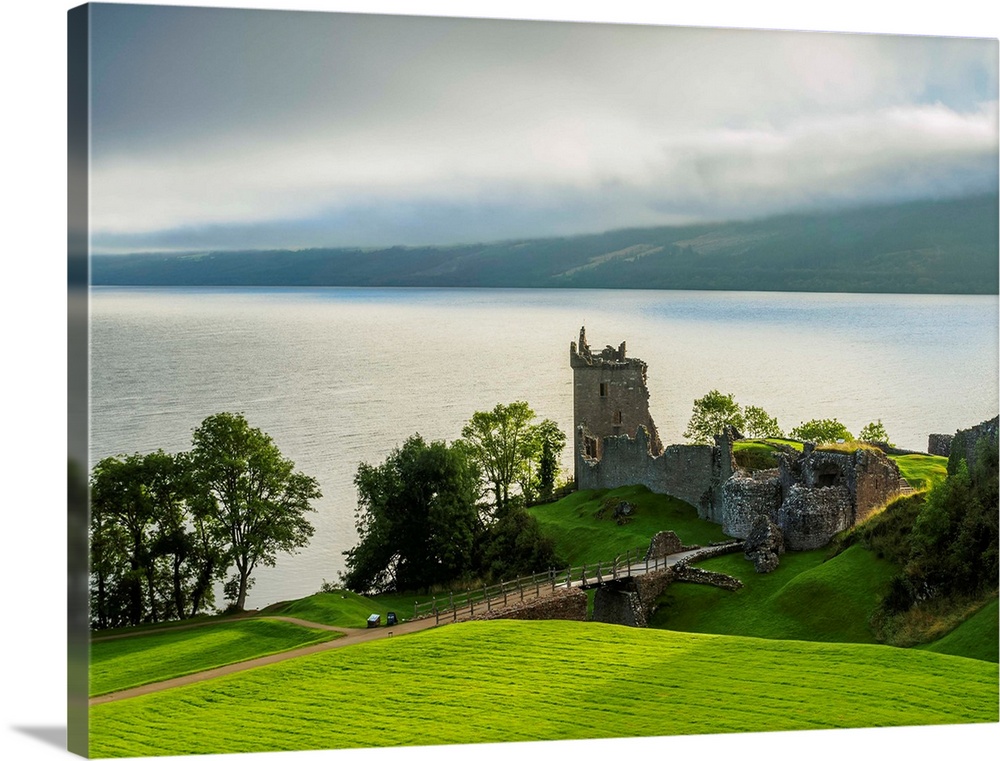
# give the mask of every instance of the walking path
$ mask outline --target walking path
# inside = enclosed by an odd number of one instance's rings
[[[103,641],[164,631],[175,631],[254,617],[284,621],[309,628],[342,633],[342,637],[329,641],[219,667],[187,675],[89,698],[89,705],[93,706],[148,694],[172,688],[200,682],[235,673],[300,657],[311,655],[346,646],[425,630],[438,625],[438,617],[433,615],[400,623],[394,626],[364,629],[331,626],[288,616],[255,616],[255,612],[181,626],[163,627],[101,638],[94,641]],[[690,559],[704,553],[703,549],[683,551],[662,559],[657,565],[662,569]],[[644,562],[618,567],[618,576],[638,576],[654,569]],[[469,611],[463,610],[444,612],[440,617],[441,624],[470,619]],[[568,588],[565,582],[557,586],[543,584],[536,588],[538,599]],[[599,583],[599,578],[589,576],[572,580],[568,586],[574,588],[585,588]],[[602,577],[604,581],[611,580],[611,573],[605,572]],[[495,601],[493,607],[501,607],[500,603]]]

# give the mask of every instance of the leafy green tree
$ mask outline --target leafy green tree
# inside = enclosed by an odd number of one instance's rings
[[[473,567],[473,554],[480,527],[479,514],[480,472],[464,446],[437,442],[427,443],[417,434],[391,453],[381,465],[360,464],[355,477],[358,494],[358,508],[355,514],[355,523],[360,539],[359,544],[346,552],[347,573],[340,576],[344,587],[360,593],[412,590],[447,582],[469,572]]]
[[[735,401],[732,394],[723,394],[717,390],[712,390],[701,398],[694,401],[692,415],[687,426],[684,436],[697,444],[713,444],[715,436],[722,434],[727,425],[742,431],[745,426],[745,420],[739,405]]]
[[[891,447],[893,445],[890,440],[887,432],[881,420],[879,418],[877,421],[871,422],[864,426],[861,430],[858,436],[858,440],[870,443],[884,443]]]
[[[151,537],[156,518],[154,499],[150,499],[145,484],[147,472],[143,455],[135,454],[130,456],[104,458],[94,466],[91,477],[91,502],[93,511],[91,546],[97,547],[100,560],[98,566],[103,571],[97,583],[104,586],[99,604],[107,604],[108,563],[115,557],[122,563],[116,584],[125,600],[124,621],[135,626],[147,618],[157,621],[155,592],[151,580],[153,572],[151,546]]]
[[[519,505],[515,498],[488,527],[482,538],[480,554],[481,561],[480,572],[484,578],[492,582],[507,580],[549,569],[563,567],[566,563],[556,554],[554,540],[543,533],[535,517]]]
[[[480,468],[489,490],[493,493],[493,503],[496,509],[503,509],[510,500],[512,487],[519,484],[529,484],[532,474],[532,463],[539,451],[540,442],[532,422],[536,414],[525,401],[516,401],[508,405],[498,404],[493,410],[475,412],[470,420],[462,429],[463,444]]]
[[[540,452],[537,471],[537,483],[539,497],[544,500],[548,500],[552,498],[559,471],[559,456],[565,447],[567,438],[554,421],[547,419],[536,426],[534,432],[536,442],[540,442]]]
[[[191,505],[194,516],[203,522],[212,538],[223,545],[226,559],[235,565],[236,571],[227,589],[236,610],[243,610],[254,569],[260,565],[273,566],[278,552],[292,552],[306,544],[315,531],[305,515],[313,510],[309,502],[322,496],[316,479],[294,470],[294,463],[282,455],[270,436],[249,424],[241,414],[220,413],[206,418],[194,432],[191,465],[194,490]]]
[[[779,438],[783,436],[782,430],[778,424],[776,417],[770,417],[762,407],[748,406],[743,409],[744,427],[742,431],[748,438]]]
[[[813,419],[794,428],[790,432],[791,438],[822,444],[834,443],[840,440],[847,441],[853,441],[854,437],[841,422],[835,419]]]

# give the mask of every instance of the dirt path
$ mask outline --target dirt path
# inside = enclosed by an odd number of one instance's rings
[[[314,654],[345,646],[402,635],[435,627],[434,617],[402,623],[392,627],[382,627],[371,629],[350,629],[323,625],[287,617],[269,617],[313,628],[344,633],[343,637],[334,640],[224,666],[188,675],[90,698],[88,705],[92,706],[152,693],[171,688],[195,683],[295,658]]]
[[[342,647],[424,630],[435,627],[439,622],[433,616],[398,624],[392,627],[382,627],[371,629],[357,629],[331,626],[292,617],[263,615],[253,611],[243,615],[183,626],[165,627],[103,638],[95,641],[107,640],[165,631],[175,631],[243,619],[254,618],[279,620],[309,628],[337,632],[345,635],[334,640],[207,670],[188,675],[90,698],[89,705],[94,706],[208,680],[218,677]],[[697,556],[702,550],[683,551],[667,557],[661,567],[671,566]],[[440,625],[470,619],[470,611],[463,610],[442,615]],[[531,597],[544,599],[556,590],[543,583]],[[627,570],[638,576],[648,569],[637,563]],[[574,582],[572,586],[578,586],[579,582]]]

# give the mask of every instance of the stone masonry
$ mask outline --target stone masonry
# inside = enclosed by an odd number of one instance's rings
[[[862,448],[851,451],[817,449],[807,444],[803,453],[781,453],[778,469],[748,473],[738,470],[733,458],[733,441],[741,437],[737,431],[727,430],[713,445],[662,445],[649,410],[649,394],[646,384],[647,363],[626,356],[624,342],[616,349],[609,346],[598,354],[591,350],[581,327],[579,343],[570,343],[570,361],[574,377],[574,467],[577,489],[611,489],[626,485],[643,485],[654,492],[671,495],[694,506],[700,518],[720,524],[727,535],[745,540],[756,518],[763,515],[781,530],[787,550],[802,550],[825,546],[835,534],[861,521],[900,492],[900,474],[894,462],[878,449]]]

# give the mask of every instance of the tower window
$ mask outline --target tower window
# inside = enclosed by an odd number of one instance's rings
[[[608,397],[609,384],[606,382],[600,382],[600,397]]]
[[[613,421],[615,425],[621,425],[622,421],[622,410],[618,410],[614,412]]]

